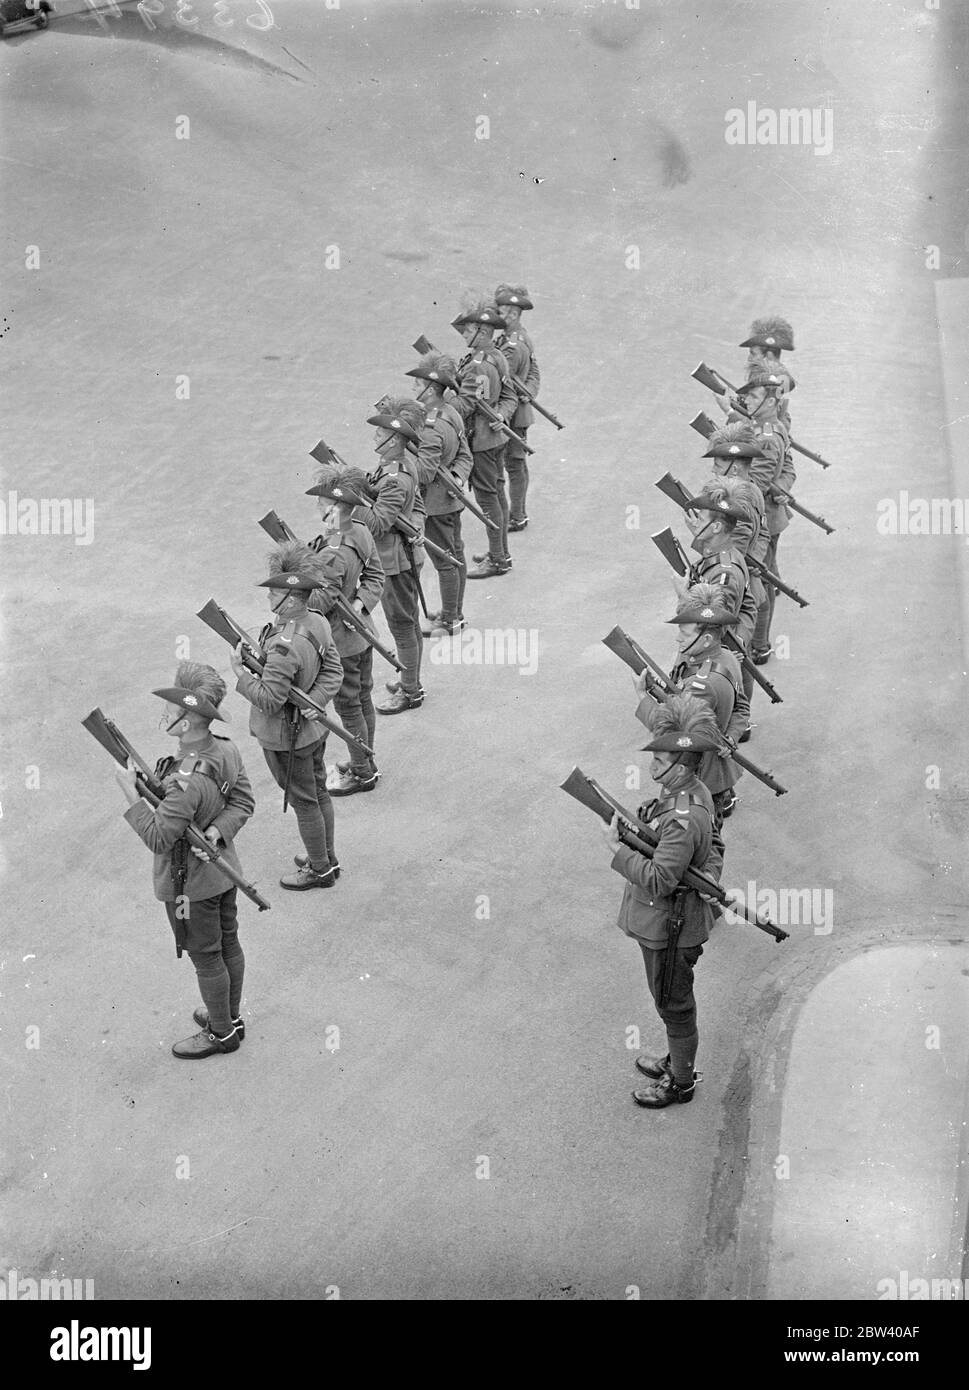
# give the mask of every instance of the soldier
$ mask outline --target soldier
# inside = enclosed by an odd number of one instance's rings
[[[522,381],[530,393],[537,395],[540,385],[540,373],[531,338],[521,322],[522,312],[534,308],[525,286],[500,284],[495,293],[495,301],[504,324],[504,331],[496,339],[496,346],[504,353],[510,375]],[[510,514],[508,528],[511,532],[523,531],[528,525],[526,505],[529,476],[527,457],[522,444],[510,439],[505,447],[505,466],[508,482]],[[515,413],[510,422],[513,429],[523,440],[527,440],[527,432],[534,419],[534,411],[528,399],[520,399]]]
[[[727,482],[732,498],[741,509],[748,511],[750,519],[738,523],[734,533],[737,546],[745,556],[767,565],[770,539],[767,517],[767,504],[761,489],[752,476],[751,467],[754,460],[761,460],[767,457],[758,442],[752,425],[743,419],[722,426],[711,435],[704,458],[712,458],[715,474]],[[758,622],[768,601],[768,586],[757,573],[750,571],[750,585],[758,607]],[[745,668],[742,673],[744,691],[749,703],[753,688],[753,675]],[[750,740],[750,728],[741,737],[741,743]]]
[[[725,607],[738,614],[736,636],[743,648],[747,650],[757,619],[757,600],[750,581],[750,574],[743,554],[736,541],[737,522],[750,522],[750,509],[737,505],[731,498],[731,486],[723,477],[709,480],[686,514],[687,522],[693,533],[692,549],[702,557],[690,569],[689,584],[703,581],[723,586]]]
[[[719,881],[724,845],[715,829],[713,805],[709,791],[696,776],[701,756],[717,748],[718,737],[713,715],[707,706],[688,696],[677,695],[651,711],[649,725],[654,737],[642,750],[654,753],[649,773],[662,789],[658,798],[640,808],[639,817],[660,839],[652,859],[620,843],[617,816],[604,831],[613,856],[611,867],[626,879],[618,923],[621,930],[638,941],[644,960],[649,990],[667,1032],[668,1052],[663,1058],[646,1055],[638,1057],[635,1065],[653,1084],[632,1093],[636,1103],[649,1109],[692,1101],[697,1077],[694,1069],[698,1040],[692,973],[716,916],[708,900],[683,882],[687,868],[697,869]]]
[[[452,323],[464,337],[469,349],[458,365],[459,389],[455,405],[464,422],[473,462],[470,480],[479,508],[496,524],[497,530],[488,529],[488,551],[477,567],[468,572],[468,579],[484,579],[505,574],[512,566],[508,545],[509,505],[505,490],[504,455],[505,439],[496,422],[480,409],[478,402],[485,401],[507,425],[516,412],[518,399],[509,377],[505,358],[492,342],[495,329],[503,326],[497,307],[482,300],[465,309]]]
[[[343,681],[342,665],[326,618],[308,608],[309,598],[326,581],[317,557],[301,542],[279,545],[269,556],[270,576],[259,584],[267,589],[273,620],[261,631],[259,642],[267,657],[261,676],[248,671],[242,661],[242,643],[234,652],[230,661],[237,678],[236,690],[251,702],[250,731],[260,744],[271,773],[284,792],[284,807],[291,801],[307,858],[295,874],[280,877],[280,886],[295,891],[333,887],[341,870],[334,848],[334,818],[324,759],[326,736],[311,711],[302,712],[288,699],[293,688],[303,691],[322,706],[337,694]]]
[[[796,477],[789,446],[789,434],[779,417],[783,402],[786,398],[785,378],[755,368],[737,394],[750,420],[762,457],[751,461],[750,476],[764,494],[769,541],[764,561],[768,569],[780,576],[777,557],[779,536],[790,524],[790,509],[775,495],[775,489],[792,490]],[[759,615],[751,650],[752,658],[757,665],[765,664],[771,653],[770,635],[776,590],[766,585],[766,601]]]
[[[392,697],[376,707],[380,714],[391,715],[421,707],[425,693],[420,681],[423,640],[420,619],[420,571],[425,556],[422,544],[409,544],[394,524],[400,519],[420,527],[417,462],[406,451],[406,441],[417,446],[424,415],[423,407],[414,399],[387,397],[380,404],[386,408],[366,420],[375,427],[374,442],[379,464],[368,477],[354,468],[341,474],[341,483],[368,497],[369,506],[358,509],[357,515],[374,535],[385,578],[381,602],[403,671],[398,682],[387,683]]]
[[[428,627],[422,629],[425,635],[454,635],[466,625],[463,603],[467,574],[461,520],[463,504],[439,482],[439,470],[446,470],[461,488],[469,479],[473,461],[464,430],[464,422],[454,405],[445,401],[445,391],[458,391],[457,365],[451,356],[433,350],[423,355],[417,367],[405,374],[416,379],[416,398],[426,411],[420,434],[417,469],[426,512],[425,532],[429,540],[457,558],[457,565],[430,552],[440,585],[441,609],[428,617]]]
[[[748,374],[755,369],[786,377],[785,393],[778,416],[789,433],[791,426],[787,399],[796,384],[787,366],[781,362],[781,351],[794,351],[793,329],[787,321],[777,315],[753,320],[751,324],[748,337],[739,345],[748,349],[746,368]]]
[[[311,611],[320,611],[329,623],[343,669],[342,683],[332,702],[346,730],[374,749],[376,717],[373,699],[373,648],[362,635],[342,618],[335,604],[341,594],[376,637],[376,630],[370,616],[380,599],[385,579],[373,535],[364,523],[353,518],[354,506],[364,499],[339,487],[336,469],[325,465],[318,483],[306,493],[319,499],[324,532],[312,543],[325,579],[310,602]],[[375,761],[359,750],[351,747],[349,763],[338,764],[327,788],[332,798],[373,791],[379,776]]]
[[[721,630],[737,625],[738,614],[724,605],[724,589],[720,585],[700,582],[687,589],[678,602],[675,616],[668,621],[679,626],[678,659],[670,674],[671,678],[685,693],[709,705],[727,747],[704,753],[698,771],[699,779],[712,794],[716,829],[720,830],[723,819],[729,817],[737,801],[734,788],[744,773],[730,756],[749,726],[750,705],[743,688],[740,666],[735,656],[721,646]],[[638,710],[636,716],[647,722]]]
[[[203,1006],[192,1015],[202,1031],[172,1046],[173,1056],[182,1059],[197,1059],[237,1050],[246,1030],[240,1015],[245,959],[238,937],[237,890],[199,850],[189,849],[183,833],[193,821],[231,867],[241,869],[234,845],[235,836],[253,814],[255,804],[249,779],[236,746],[226,738],[212,735],[212,720],[229,721],[219,710],[227,689],[214,668],[194,662],[182,662],[177,669],[173,686],[151,692],[166,702],[163,723],[167,733],[179,740],[176,755],[160,760],[155,773],[165,786],[165,797],[155,809],[139,796],[132,768],[115,774],[129,804],[125,817],[154,855],[154,892],[164,904],[175,938],[178,958],[187,951],[196,971]]]

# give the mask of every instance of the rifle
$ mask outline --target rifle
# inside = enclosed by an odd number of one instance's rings
[[[671,695],[681,693],[681,688],[671,681],[641,647],[624,630],[616,626],[602,640],[605,645],[639,676],[646,672],[646,692],[656,703],[661,703]],[[769,772],[765,772],[734,748],[723,735],[721,746],[729,748],[731,758],[741,767],[779,796],[786,794],[787,789],[777,782]]]
[[[499,425],[499,431],[505,435],[508,439],[521,445],[527,454],[534,454],[534,449],[505,422],[497,411],[488,403],[478,396],[477,406],[490,422]],[[412,345],[414,349],[421,353],[436,350],[425,336],[421,335]],[[548,414],[535,402],[536,407],[544,414]],[[564,427],[554,420],[560,429]]]
[[[372,633],[343,594],[338,592],[335,598],[334,605],[344,622],[366,640],[372,648],[399,672],[403,670],[395,655],[381,644],[378,638]],[[272,510],[257,522],[277,544],[298,539],[285,522]]]
[[[164,799],[164,787],[120,730],[99,708],[95,708],[82,722],[83,726],[122,767],[127,768],[129,762],[139,770],[136,785],[141,796],[154,808]],[[211,844],[193,821],[186,828],[185,835],[192,846],[203,851],[220,872],[262,911],[269,910],[271,905],[244,876],[223,858],[223,851]]]
[[[423,544],[430,553],[435,554],[448,563],[465,569],[453,554],[426,538],[418,526],[402,517],[398,516],[392,525],[409,545]],[[348,468],[349,464],[330,446],[322,438],[311,452],[311,456],[323,463],[332,462],[342,468]]]
[[[733,394],[738,389],[702,361],[691,374],[694,379],[717,395],[723,395],[722,387],[726,387]],[[814,452],[801,445],[791,438],[789,443],[792,450],[812,460],[824,468],[831,467],[830,463]],[[750,418],[749,414],[743,406],[738,403],[733,408],[741,415]]]
[[[810,511],[794,498],[793,495],[775,486],[770,489],[771,500],[782,502],[827,533],[833,534],[835,529],[826,522],[824,518]],[[716,428],[715,423],[703,412],[700,412],[688,423],[708,441]]]
[[[759,575],[774,588],[789,597],[803,609],[810,605],[792,586],[787,585],[780,577],[770,570],[760,561],[747,554],[745,558],[749,568]],[[692,511],[694,500],[682,484],[667,473],[654,484],[661,492],[685,511]]]
[[[611,822],[614,814],[618,814],[619,837],[624,844],[651,860],[660,838],[614,799],[592,779],[575,766],[560,788],[599,816],[607,824]],[[710,876],[693,868],[687,868],[681,881],[690,889],[714,898],[724,907],[738,915],[743,916],[747,922],[773,937],[779,943],[790,935],[759,914],[746,903],[734,905],[727,897],[725,890]]]
[[[773,703],[782,703],[782,698],[771,683],[753,662],[736,637],[725,629],[722,640],[724,646],[737,655],[744,669],[765,692]],[[653,534],[651,538],[663,556],[679,576],[688,577],[691,568],[689,560],[669,527],[663,531]]]
[[[509,373],[510,379],[518,392],[521,399],[527,402],[557,428],[562,431],[565,427],[555,415],[541,404],[522,379],[513,374]],[[411,346],[422,355],[435,350],[433,346],[425,336],[421,335]]]
[[[261,675],[265,665],[265,657],[259,645],[211,598],[197,614],[199,618],[234,649],[241,643],[243,661],[247,669],[257,675]],[[301,711],[312,710],[317,716],[316,722],[367,757],[373,757],[373,750],[346,730],[338,723],[328,718],[320,705],[305,692],[294,686],[290,689],[288,700]]]

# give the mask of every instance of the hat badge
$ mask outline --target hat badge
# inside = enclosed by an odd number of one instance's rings
[[[395,418],[391,418],[390,424],[392,428],[400,428],[400,421]]]
[[[676,740],[677,747],[686,748],[692,746],[692,739],[688,736],[682,736]]]
[[[772,347],[775,343],[774,337],[765,337],[765,344]]]
[[[439,373],[435,370],[431,370],[428,374],[429,377],[434,380],[439,380]]]
[[[183,697],[183,702],[186,706],[195,707],[198,703],[197,699],[193,694],[188,694]]]
[[[290,574],[292,575],[287,576],[286,583],[291,586],[293,586],[299,583],[299,576],[295,574]]]
[[[736,455],[740,453],[740,447],[735,444],[730,446],[729,450],[729,454]]]
[[[727,510],[728,504],[724,499],[720,499],[717,503],[718,508],[722,510]]]
[[[711,618],[715,615],[711,607],[705,607],[701,612],[701,617],[706,618]]]

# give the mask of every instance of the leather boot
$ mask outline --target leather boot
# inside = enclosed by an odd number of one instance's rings
[[[635,1065],[641,1073],[654,1080],[659,1080],[666,1076],[671,1076],[671,1062],[669,1053],[663,1058],[658,1058],[649,1054],[643,1054],[636,1058]]]
[[[304,891],[315,888],[330,888],[334,886],[336,879],[334,871],[330,867],[318,873],[307,861],[298,870],[296,874],[281,877],[279,883],[283,888],[294,891]]]
[[[231,1033],[223,1038],[219,1038],[212,1031],[204,1030],[189,1038],[175,1043],[171,1049],[174,1056],[181,1059],[194,1060],[222,1053],[228,1053],[238,1050],[240,1043],[237,1031],[234,1027]]]
[[[409,710],[420,708],[424,699],[423,689],[419,687],[418,693],[411,694],[401,688],[386,701],[376,707],[377,712],[384,715],[392,715]]]
[[[193,1020],[199,1027],[205,1031],[209,1031],[209,1017],[208,1010],[201,1006],[194,1010],[193,1015]],[[235,1028],[239,1041],[244,1040],[245,1034],[245,1023],[241,1016],[231,1021]]]
[[[686,1104],[693,1100],[696,1084],[695,1080],[687,1086],[682,1086],[675,1082],[671,1075],[667,1075],[642,1090],[636,1090],[632,1094],[636,1103],[645,1108],[663,1108],[672,1104]]]

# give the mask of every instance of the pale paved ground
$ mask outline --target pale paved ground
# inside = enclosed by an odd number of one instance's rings
[[[7,905],[2,961],[4,1097],[2,1267],[93,1278],[100,1296],[285,1296],[542,1298],[693,1297],[730,1288],[747,1171],[774,1158],[750,1104],[763,1032],[861,942],[964,938],[965,732],[953,596],[963,538],[878,538],[875,503],[903,487],[935,497],[950,492],[932,280],[957,274],[964,228],[936,64],[933,19],[903,3],[787,4],[782,25],[756,26],[774,6],[644,7],[625,47],[597,40],[566,7],[511,18],[473,8],[321,7],[279,0],[277,35],[245,35],[249,51],[295,78],[162,31],[149,43],[134,17],[99,36],[91,21],[4,44],[5,122],[6,486],[26,495],[94,497],[95,543],[4,537]],[[275,904],[271,916],[246,915],[249,1038],[235,1058],[182,1069],[167,1054],[193,1006],[190,969],[178,968],[107,762],[77,722],[100,703],[152,757],[162,751],[150,687],[170,681],[177,640],[225,668],[225,653],[192,616],[210,594],[250,621],[265,548],[254,521],[270,506],[309,531],[307,451],[322,432],[354,460],[368,457],[368,405],[400,381],[418,331],[444,343],[459,290],[509,276],[528,280],[548,398],[569,429],[535,428],[534,527],[516,541],[514,576],[468,595],[472,622],[539,630],[539,670],[428,668],[426,707],[380,731],[381,791],[339,808],[339,890],[286,902],[273,884],[295,845],[234,696],[230,706],[261,804],[239,852]],[[657,1042],[637,952],[612,926],[621,889],[591,819],[556,789],[575,762],[619,790],[637,731],[626,673],[598,642],[617,621],[668,660],[670,586],[647,533],[676,519],[650,483],[667,468],[699,483],[698,444],[684,422],[710,399],[687,376],[700,357],[738,373],[740,327],[773,307],[796,323],[795,433],[836,462],[827,473],[804,461],[799,491],[839,529],[831,538],[798,523],[785,542],[785,565],[812,607],[777,611],[792,654],[771,667],[786,703],[757,709],[756,753],[793,789],[780,803],[752,785],[730,827],[728,879],[835,891],[836,925],[829,937],[802,927],[783,948],[744,928],[718,934],[701,962],[702,1087],[691,1108],[652,1117],[633,1110],[628,1026]],[[834,105],[835,151],[727,148],[722,113],[751,97],[773,105]],[[689,182],[663,185],[670,130],[688,152]],[[24,272],[21,246],[41,246],[42,271]],[[940,271],[926,271],[922,246],[943,246]],[[942,765],[942,792],[925,790],[926,765]],[[191,401],[174,401],[177,373],[191,375]],[[478,114],[491,115],[491,140],[472,139]],[[323,271],[324,247],[336,243],[342,269]],[[188,114],[192,140],[174,141],[175,117]],[[40,767],[40,790],[23,790],[26,765]],[[640,531],[625,528],[627,506],[643,507]],[[328,1024],[341,1028],[340,1051],[323,1047]]]

